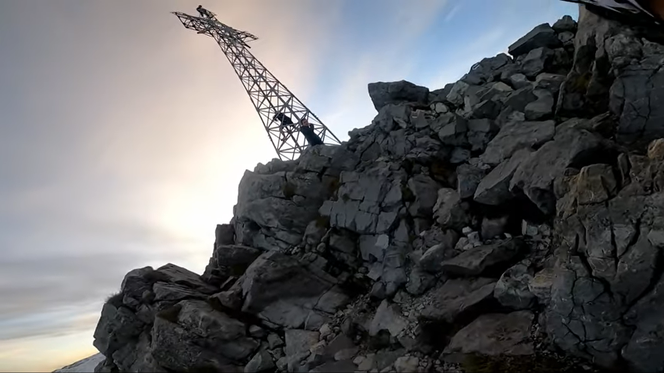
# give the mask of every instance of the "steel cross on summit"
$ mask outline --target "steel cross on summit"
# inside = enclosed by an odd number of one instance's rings
[[[173,12],[186,28],[213,38],[227,57],[244,87],[261,119],[264,127],[275,150],[281,160],[295,160],[308,146],[340,144],[339,140],[298,98],[264,67],[262,63],[250,53],[248,42],[258,39],[248,32],[238,30],[224,24],[217,20],[216,15],[199,5],[197,10],[201,16],[194,16],[178,12]]]

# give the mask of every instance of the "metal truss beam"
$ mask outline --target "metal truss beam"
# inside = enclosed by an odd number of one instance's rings
[[[340,143],[339,139],[323,124],[321,120],[304,105],[292,92],[267,70],[259,60],[249,50],[250,46],[246,43],[257,39],[253,34],[237,30],[220,22],[214,17],[198,17],[178,12],[174,12],[185,28],[210,37],[215,40],[233,67],[261,120],[271,142],[280,159],[285,160],[294,160],[308,147],[307,141],[297,125],[300,120],[306,120],[312,127],[315,134],[327,145],[334,145]],[[289,126],[281,126],[281,122],[273,119],[277,113],[282,113],[291,118],[295,125]]]

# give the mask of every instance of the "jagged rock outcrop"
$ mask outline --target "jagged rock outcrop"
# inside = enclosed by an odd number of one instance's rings
[[[347,143],[309,148],[295,162],[274,160],[244,173],[231,222],[217,226],[211,259],[201,276],[174,265],[134,269],[124,277],[119,294],[105,302],[93,343],[107,358],[96,371],[324,372],[329,371],[421,372],[477,369],[481,360],[483,370],[536,371],[539,364],[562,370],[586,364],[591,371],[609,367],[636,372],[664,371],[664,339],[662,335],[664,220],[664,115],[659,108],[664,48],[651,33],[604,19],[583,9],[578,23],[566,16],[553,24],[541,24],[509,47],[510,53],[483,59],[458,81],[434,90],[404,81],[370,83],[367,90],[378,113],[369,126],[351,131]]]

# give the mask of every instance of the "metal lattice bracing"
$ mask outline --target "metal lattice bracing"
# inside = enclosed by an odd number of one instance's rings
[[[199,33],[213,38],[218,44],[228,59],[242,83],[261,119],[262,123],[268,134],[270,140],[280,159],[285,160],[296,159],[308,146],[307,141],[297,125],[302,120],[308,122],[315,133],[325,144],[331,145],[340,143],[339,139],[289,90],[260,63],[249,51],[248,41],[257,40],[252,34],[232,28],[218,21],[214,15],[210,17],[197,17],[178,12],[173,12],[187,29],[195,30]],[[291,118],[294,125],[288,126],[281,126],[282,122],[274,119],[277,113],[282,113]]]

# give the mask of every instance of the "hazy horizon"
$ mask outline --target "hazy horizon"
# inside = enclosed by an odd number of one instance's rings
[[[6,301],[0,304],[0,371],[51,371],[98,352],[91,343],[104,298],[118,289],[125,273],[135,268],[173,263],[201,274],[211,254],[215,225],[230,221],[243,171],[276,157],[259,118],[226,58],[212,40],[184,28],[171,11],[194,13],[199,1],[179,0],[108,1],[60,0],[0,0],[0,83],[2,87],[0,105],[0,244],[0,295]],[[474,63],[507,50],[508,45],[542,22],[552,23],[565,14],[578,15],[577,6],[557,0],[412,0],[406,8],[397,0],[350,1],[258,0],[203,2],[224,23],[257,36],[251,51],[342,140],[348,139],[347,131],[368,125],[376,114],[367,92],[368,82],[407,80],[434,90],[459,79]]]

